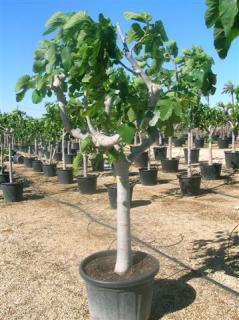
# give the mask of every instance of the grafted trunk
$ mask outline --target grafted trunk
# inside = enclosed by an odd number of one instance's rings
[[[3,151],[4,147],[2,137],[1,140],[1,174],[3,171],[3,164],[4,166],[3,157]]]
[[[63,170],[66,170],[66,166],[65,155],[65,146],[64,141],[65,133],[63,129],[62,138],[62,158],[63,166]]]
[[[192,173],[191,160],[191,152],[192,144],[192,140],[191,135],[192,137],[191,130],[192,129],[188,129],[188,156],[187,171],[187,175],[189,178],[192,177]]]
[[[9,139],[9,182],[12,183],[13,181],[12,166],[12,160],[11,155],[12,157],[11,146],[11,139]]]
[[[171,160],[172,160],[172,137],[169,137],[168,140],[168,159]]]
[[[213,164],[212,149],[212,133],[210,133],[209,136],[208,152],[208,164],[211,166]]]
[[[87,154],[84,154],[83,157],[83,176],[86,177],[87,177],[88,173],[87,170],[88,172],[87,168],[88,170],[88,158]]]
[[[70,139],[67,143],[67,150],[68,156],[70,153],[70,146],[71,144]]]
[[[38,152],[37,140],[36,137],[34,142],[35,146],[35,156],[37,156]]]
[[[131,249],[131,241],[130,218],[130,199],[129,176],[129,166],[126,160],[124,159],[118,161],[114,163],[117,181],[117,255],[115,268],[115,272],[119,274],[123,274],[127,272],[131,266],[132,262]]]

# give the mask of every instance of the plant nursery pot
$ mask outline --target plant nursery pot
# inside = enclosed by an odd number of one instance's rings
[[[180,159],[174,158],[170,159],[172,160],[168,159],[163,159],[161,160],[162,170],[164,172],[178,172],[179,160]]]
[[[181,192],[183,196],[192,196],[197,195],[200,193],[201,175],[197,174],[191,176],[193,177],[187,177],[187,173],[182,173],[184,174],[178,174],[177,177],[178,177],[180,186]]]
[[[79,143],[72,143],[71,149],[78,150],[79,150]]]
[[[56,176],[56,165],[54,164],[43,164],[42,167],[44,175],[48,177],[52,177]]]
[[[204,146],[204,138],[199,138],[201,139],[195,139],[194,144],[195,144],[195,148],[203,148]]]
[[[137,157],[136,158],[134,162],[134,165],[137,167],[147,167],[148,161],[148,152],[144,152],[142,153]],[[131,152],[132,152],[136,149],[140,147],[139,145],[131,145],[130,148]]]
[[[104,171],[104,161],[103,157],[100,159],[96,159],[92,158],[91,160],[92,170],[95,171],[100,171],[98,172]]]
[[[56,171],[57,176],[58,178],[58,182],[61,184],[69,184],[73,183],[73,172],[71,168],[68,168],[64,170],[65,169],[59,169],[59,167]]]
[[[199,161],[199,155],[200,149],[191,149],[191,163],[198,163]],[[184,148],[184,153],[185,161],[187,164],[188,160],[188,149],[186,148]]]
[[[219,149],[227,149],[229,146],[229,140],[227,139],[218,138],[218,141],[217,139]]]
[[[1,186],[3,192],[4,200],[7,202],[17,202],[23,200],[23,184],[20,182],[15,182],[11,183],[2,183]]]
[[[23,164],[24,162],[24,157],[20,155],[14,155],[12,158],[14,163],[17,164]]]
[[[33,160],[32,163],[32,167],[35,172],[43,172],[42,163],[42,161],[38,160]]]
[[[44,154],[47,159],[51,158],[50,157],[50,151],[45,151]]]
[[[225,153],[225,161],[227,169],[239,169],[239,151],[234,152],[228,151],[223,152]]]
[[[61,152],[57,152],[56,154],[55,152],[54,159],[56,161],[62,161],[62,153]]]
[[[180,138],[173,138],[173,142],[175,147],[182,147],[184,143],[184,139]]]
[[[116,251],[102,251],[91,255],[84,259],[80,265],[80,274],[86,283],[90,316],[90,320],[148,320],[150,316],[153,294],[154,278],[159,269],[159,261],[149,254],[137,251],[132,252],[133,258],[133,266],[141,268],[141,272],[132,273],[126,277],[118,276],[112,272],[115,277],[113,280],[107,278],[108,272],[113,270],[116,258]],[[91,271],[95,268],[96,273]]]
[[[65,160],[66,164],[72,164],[74,159],[74,155],[72,154],[65,154]]]
[[[159,160],[166,159],[167,151],[167,147],[163,147],[163,146],[161,147],[155,147],[153,148],[154,152],[154,154],[155,160]]]
[[[218,163],[214,163],[211,165],[210,165],[207,163],[200,163],[200,169],[201,175],[204,179],[209,180],[215,180],[220,179],[222,164]]]
[[[0,184],[4,183],[8,183],[9,181],[9,172],[3,172],[5,173],[0,174]]]
[[[87,177],[81,176],[79,176],[78,175],[77,180],[79,186],[79,190],[81,194],[92,194],[96,193],[97,181],[97,175],[88,175]]]
[[[109,200],[110,206],[112,209],[116,209],[117,207],[117,184],[115,183],[113,184],[107,184],[106,186],[108,193]],[[133,190],[135,184],[132,182],[130,182],[130,203],[132,202]]]
[[[24,166],[28,168],[31,168],[32,166],[32,161],[36,159],[33,157],[24,157]]]
[[[157,180],[158,170],[157,168],[152,168],[149,170],[146,168],[140,168],[139,171],[140,181],[142,185],[149,186],[155,185],[157,184]]]

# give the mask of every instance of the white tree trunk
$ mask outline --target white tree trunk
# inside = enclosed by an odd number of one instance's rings
[[[208,151],[208,164],[211,166],[213,164],[212,149],[212,134],[209,134],[209,138]]]
[[[137,143],[137,132],[135,132],[134,137],[134,144],[136,147]]]
[[[235,142],[235,134],[233,130],[232,131],[232,152],[235,152],[236,151]]]
[[[188,178],[192,177],[192,173],[191,160],[191,154],[192,140],[191,135],[192,137],[191,133],[191,129],[188,129],[188,151],[187,149],[188,155],[187,171],[187,174]]]
[[[129,175],[129,166],[126,160],[121,160],[114,163],[117,181],[117,255],[115,268],[115,272],[119,274],[123,274],[127,272],[132,265],[131,244],[130,216],[130,198]]]
[[[159,144],[161,147],[162,143],[162,136],[160,132],[159,134]]]
[[[37,156],[38,150],[37,144],[37,140],[36,137],[34,142],[35,146],[35,156]]]
[[[171,160],[172,160],[172,137],[169,137],[168,140],[168,159]]]
[[[70,153],[70,146],[71,144],[70,139],[67,143],[67,150],[68,156]]]
[[[151,165],[150,154],[150,150],[149,148],[148,154],[148,158],[147,169],[150,170],[151,169]]]
[[[66,170],[66,166],[65,155],[65,146],[64,141],[65,133],[63,129],[62,138],[62,158],[63,166],[63,170]]]
[[[88,167],[88,158],[87,154],[84,154],[83,157],[83,176],[86,177],[87,177],[88,173],[88,169],[87,171]]]
[[[9,139],[9,182],[12,183],[13,181],[12,165],[11,150],[11,139]]]
[[[4,147],[2,137],[1,140],[1,173],[3,173],[3,168],[4,164],[3,157],[3,151]]]

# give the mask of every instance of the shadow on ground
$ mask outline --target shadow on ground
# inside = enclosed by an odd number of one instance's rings
[[[154,287],[152,308],[151,315],[149,320],[156,320],[161,319],[164,315],[183,309],[192,304],[196,297],[196,292],[193,287],[183,281],[179,279],[179,280],[162,279],[155,281]]]

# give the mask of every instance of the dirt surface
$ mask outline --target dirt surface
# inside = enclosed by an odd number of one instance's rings
[[[98,192],[92,196],[79,194],[77,183],[68,186],[57,184],[57,178],[46,178],[40,173],[35,173],[21,165],[14,165],[16,174],[29,180],[29,186],[24,189],[24,202],[6,204],[0,194],[0,320],[37,319],[78,320],[89,319],[85,285],[79,274],[79,263],[86,256],[100,250],[114,249],[116,244],[115,233],[115,210],[110,209],[105,184],[115,182],[109,172],[102,173],[98,179]],[[156,277],[151,320],[161,319],[190,320],[239,320],[239,239],[239,174],[223,170],[221,180],[213,181],[202,180],[202,193],[196,197],[181,197],[178,181],[175,174],[163,174],[159,169],[159,180],[156,186],[146,187],[137,182],[134,188],[131,214],[133,239],[133,249],[148,252],[160,261],[160,270]],[[180,169],[186,168],[183,157],[183,148],[175,148],[173,156],[180,156]],[[214,156],[216,160],[224,163],[224,152],[215,147]],[[207,148],[200,151],[200,160],[205,160],[207,156]],[[132,180],[138,181],[138,175],[132,174]],[[132,172],[138,172],[137,168],[132,168]],[[198,172],[196,164],[193,171]]]

